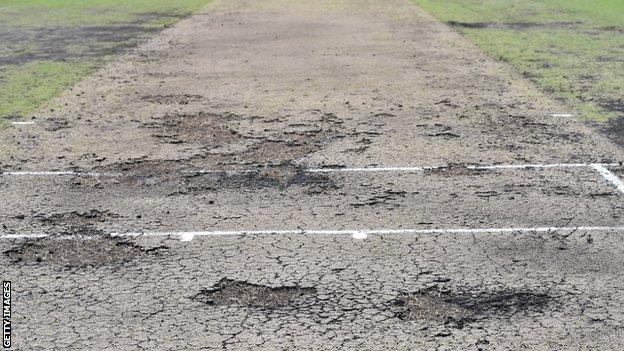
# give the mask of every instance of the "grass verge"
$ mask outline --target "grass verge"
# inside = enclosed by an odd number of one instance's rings
[[[210,0],[68,0],[0,0],[0,78],[0,125],[6,125],[6,119],[17,119],[28,114],[108,61],[117,54],[137,44],[151,34],[198,10]]]
[[[624,116],[624,0],[532,0],[522,1],[500,0],[412,0],[420,7],[457,29],[488,53],[513,65],[526,77],[532,80],[547,92],[571,105],[587,118],[603,121],[610,118]]]

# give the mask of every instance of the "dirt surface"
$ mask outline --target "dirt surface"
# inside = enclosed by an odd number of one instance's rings
[[[216,1],[200,13],[173,26],[97,73],[31,116],[35,124],[0,131],[0,238],[2,278],[14,282],[14,331],[16,349],[185,349],[296,350],[479,349],[622,349],[624,318],[622,280],[624,246],[616,229],[440,233],[370,235],[366,240],[355,240],[348,235],[310,234],[304,230],[579,227],[624,226],[622,194],[593,168],[474,169],[473,165],[561,163],[617,163],[624,160],[622,149],[574,118],[551,117],[555,114],[574,112],[546,96],[504,64],[486,56],[448,27],[427,15],[406,0],[376,1]],[[372,167],[441,166],[416,172],[312,172],[317,168]],[[253,231],[263,233],[197,237],[191,241],[177,241],[180,231]],[[97,172],[105,175],[9,175],[8,171],[56,171]],[[15,239],[28,234],[51,235],[43,239]],[[139,235],[144,232],[171,233],[161,236]],[[622,167],[612,166],[613,173],[622,177]],[[137,233],[120,239],[118,233]]]

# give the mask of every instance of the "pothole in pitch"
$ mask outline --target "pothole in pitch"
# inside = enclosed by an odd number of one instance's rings
[[[210,305],[221,306],[232,306],[230,305],[264,308],[273,308],[293,306],[298,304],[311,297],[316,296],[316,289],[310,287],[288,286],[272,287],[245,282],[225,278],[212,287],[201,291],[192,298],[196,301]]]
[[[25,243],[4,253],[16,263],[39,264],[50,264],[68,267],[104,266],[127,262],[143,254],[161,249],[161,247],[146,249],[120,239],[105,236],[90,238],[50,237]]]

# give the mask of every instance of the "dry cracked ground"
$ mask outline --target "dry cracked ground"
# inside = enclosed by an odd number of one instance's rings
[[[231,1],[219,0],[103,69],[31,116],[36,123],[0,130],[0,215],[2,279],[13,281],[14,350],[218,350],[411,350],[415,349],[504,350],[622,349],[624,345],[623,240],[623,194],[591,167],[504,169],[474,169],[469,166],[568,163],[618,163],[624,159],[623,150],[578,119],[551,115],[574,112],[545,95],[504,64],[485,55],[459,35],[405,0]],[[377,233],[362,240],[312,230],[587,227],[616,227],[612,229],[580,228],[571,230]],[[441,168],[409,172],[310,172],[314,169],[433,165]],[[183,242],[176,233],[189,231],[267,231],[262,234],[187,237]],[[25,175],[19,171],[74,171],[70,174]],[[624,176],[619,166],[612,166],[613,175]],[[146,232],[172,235],[137,235]]]

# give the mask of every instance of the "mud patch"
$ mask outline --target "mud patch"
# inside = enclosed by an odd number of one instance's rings
[[[4,253],[16,263],[37,264],[50,264],[71,267],[102,266],[123,263],[131,260],[147,252],[153,251],[160,248],[146,250],[133,244],[115,238],[107,237],[85,238],[66,238],[51,237],[25,243],[18,247]]]
[[[0,51],[0,65],[21,64],[34,61],[46,60],[61,61],[85,58],[97,58],[122,52],[139,44],[143,38],[162,29],[148,25],[155,20],[166,18],[174,20],[186,16],[185,14],[175,15],[164,13],[148,13],[138,15],[134,21],[105,26],[60,26],[34,27],[12,26],[0,24],[0,41],[5,49]]]
[[[117,218],[118,215],[109,212],[92,209],[92,210],[85,212],[77,212],[75,211],[62,213],[58,213],[46,216],[38,215],[36,217],[43,225],[54,228],[55,232],[54,234],[71,235],[80,235],[87,236],[102,235],[101,231],[96,229],[95,225],[106,221],[112,218]]]
[[[619,117],[609,119],[601,129],[604,134],[611,140],[619,146],[624,147],[624,115]]]
[[[259,308],[275,308],[296,306],[300,304],[304,301],[316,295],[316,289],[310,287],[306,288],[297,286],[290,286],[272,287],[254,284],[242,281],[233,280],[225,278],[211,288],[202,290],[196,295],[192,299],[199,302],[214,306],[241,306]]]
[[[63,129],[69,128],[70,126],[69,121],[65,119],[61,118],[49,118],[45,120],[43,124],[43,128],[47,131],[57,131]]]
[[[211,113],[200,113],[196,114],[180,114],[168,115],[157,119],[153,122],[144,125],[143,127],[154,130],[152,136],[161,142],[173,144],[190,143],[198,143],[207,148],[221,147],[225,144],[229,144],[240,140],[241,136],[236,132],[226,127],[223,121],[223,116]]]
[[[151,95],[143,96],[140,100],[144,101],[157,104],[170,105],[186,105],[192,102],[196,102],[202,99],[202,95],[186,94],[170,94],[168,95]]]
[[[473,29],[515,29],[546,28],[550,29],[563,28],[574,28],[583,23],[581,22],[547,22],[543,23],[531,22],[513,22],[509,23],[487,22],[468,22],[448,21],[447,24],[453,27]]]
[[[506,112],[498,116],[484,116],[483,121],[478,127],[482,129],[483,135],[496,136],[488,139],[491,147],[500,148],[507,150],[515,150],[523,147],[523,144],[538,145],[546,144],[555,140],[564,141],[572,143],[581,143],[587,136],[577,132],[573,132],[565,131],[555,124],[546,123],[535,121],[531,118],[525,116],[515,115],[510,115]],[[518,130],[522,130],[522,133],[517,133]]]
[[[356,208],[362,207],[373,206],[385,206],[391,208],[395,208],[400,207],[400,201],[406,197],[408,193],[404,191],[384,190],[381,194],[373,196],[361,202],[353,203],[350,205]]]
[[[542,312],[556,301],[552,296],[542,293],[525,290],[508,289],[489,291],[463,291],[455,292],[437,287],[433,287],[417,292],[400,296],[392,303],[400,308],[397,317],[404,320],[418,321],[435,324],[442,323],[460,328],[466,323],[494,317],[508,317],[517,313],[534,312]]]
[[[185,182],[192,192],[223,189],[230,189],[251,188],[255,189],[270,188],[284,189],[290,187],[306,187],[308,193],[318,193],[337,188],[336,184],[328,177],[325,175],[306,172],[299,166],[289,164],[270,166],[260,168],[256,170],[241,172],[224,172],[197,174],[186,177]]]
[[[624,113],[624,99],[614,99],[610,100],[602,100],[597,102],[598,105],[602,108],[608,111]]]

